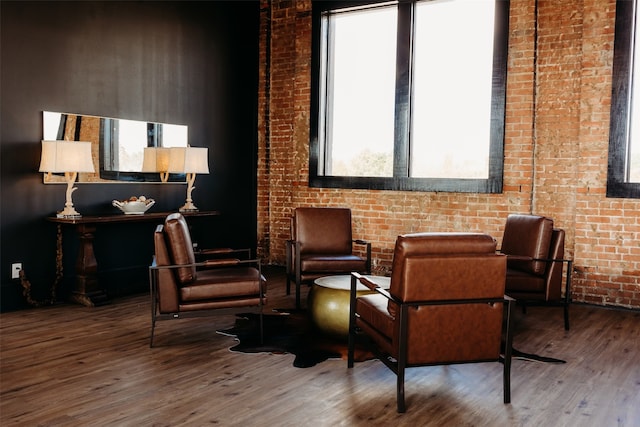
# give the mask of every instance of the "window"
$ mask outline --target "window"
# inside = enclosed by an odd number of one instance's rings
[[[640,66],[635,66],[640,57],[640,40],[637,28],[637,0],[631,1],[618,0],[616,10],[616,22],[611,104],[609,150],[607,182],[607,197],[640,198]]]
[[[381,2],[346,8],[338,2],[314,2],[314,19],[312,111],[310,151],[310,186],[325,187],[498,193],[502,191],[506,67],[509,3],[504,1],[446,0],[415,1]]]

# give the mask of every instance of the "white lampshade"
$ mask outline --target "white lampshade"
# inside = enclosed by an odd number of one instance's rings
[[[91,151],[91,142],[73,141],[48,141],[42,140],[42,146],[41,161],[39,171],[44,172],[62,173],[65,172],[95,172]]]
[[[73,191],[77,189],[72,187],[79,172],[95,172],[92,157],[92,146],[91,142],[52,140],[53,141],[42,140],[42,146],[41,161],[39,171],[48,173],[64,173],[67,186],[65,208],[56,215],[61,218],[76,218],[82,216],[73,208],[72,195]]]
[[[169,163],[170,149],[163,147],[145,147],[143,153],[143,159],[142,172],[167,172],[169,169]]]
[[[171,147],[170,150],[168,172],[173,173],[184,173],[205,174],[209,174],[208,159],[208,148],[204,147]]]

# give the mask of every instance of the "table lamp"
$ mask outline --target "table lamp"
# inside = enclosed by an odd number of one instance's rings
[[[79,172],[95,172],[92,157],[91,146],[91,142],[73,141],[62,141],[58,140],[50,141],[43,140],[40,166],[39,171],[47,173],[47,177],[50,177],[51,173],[64,173],[67,184],[65,209],[57,213],[57,217],[62,218],[77,218],[82,216],[73,208],[72,193],[78,188],[73,186]]]
[[[209,174],[208,159],[208,148],[204,147],[194,147],[189,146],[185,147],[171,147],[170,149],[168,173],[185,173],[188,185],[186,203],[179,210],[180,212],[197,211],[198,209],[193,203],[191,196],[196,175],[199,173]]]
[[[161,182],[167,182],[169,175],[168,168],[169,170],[169,163],[170,149],[165,147],[145,147],[143,153],[143,161],[142,172],[156,172],[160,173]]]

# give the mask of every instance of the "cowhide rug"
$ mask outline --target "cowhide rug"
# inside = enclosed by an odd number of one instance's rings
[[[301,368],[311,367],[328,359],[347,359],[347,337],[343,339],[324,335],[315,329],[305,310],[287,310],[264,314],[264,342],[260,344],[259,333],[259,319],[257,314],[253,313],[237,314],[234,327],[224,330],[218,330],[217,332],[224,335],[235,337],[239,342],[229,350],[246,353],[258,353],[262,352],[280,354],[289,353],[295,355],[293,366]],[[355,361],[362,361],[372,359],[374,355],[357,345],[355,353]]]
[[[347,359],[347,338],[343,339],[324,335],[315,329],[305,310],[288,310],[264,314],[264,342],[260,344],[259,333],[259,322],[258,315],[254,313],[237,314],[234,327],[224,330],[217,330],[218,333],[236,338],[238,343],[229,349],[232,351],[246,353],[263,353],[283,354],[287,353],[295,355],[293,366],[300,368],[307,368],[329,359]],[[550,363],[566,363],[562,360],[540,356],[519,351],[514,348],[512,352],[513,358],[518,359]],[[355,361],[363,361],[374,358],[373,354],[362,346],[356,345]]]

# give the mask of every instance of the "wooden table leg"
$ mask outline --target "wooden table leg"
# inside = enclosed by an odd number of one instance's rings
[[[78,224],[77,227],[80,241],[76,266],[76,288],[72,291],[71,298],[73,301],[86,306],[93,306],[105,304],[108,300],[106,292],[99,286],[97,276],[97,261],[95,257],[93,243],[96,227],[92,224]]]

